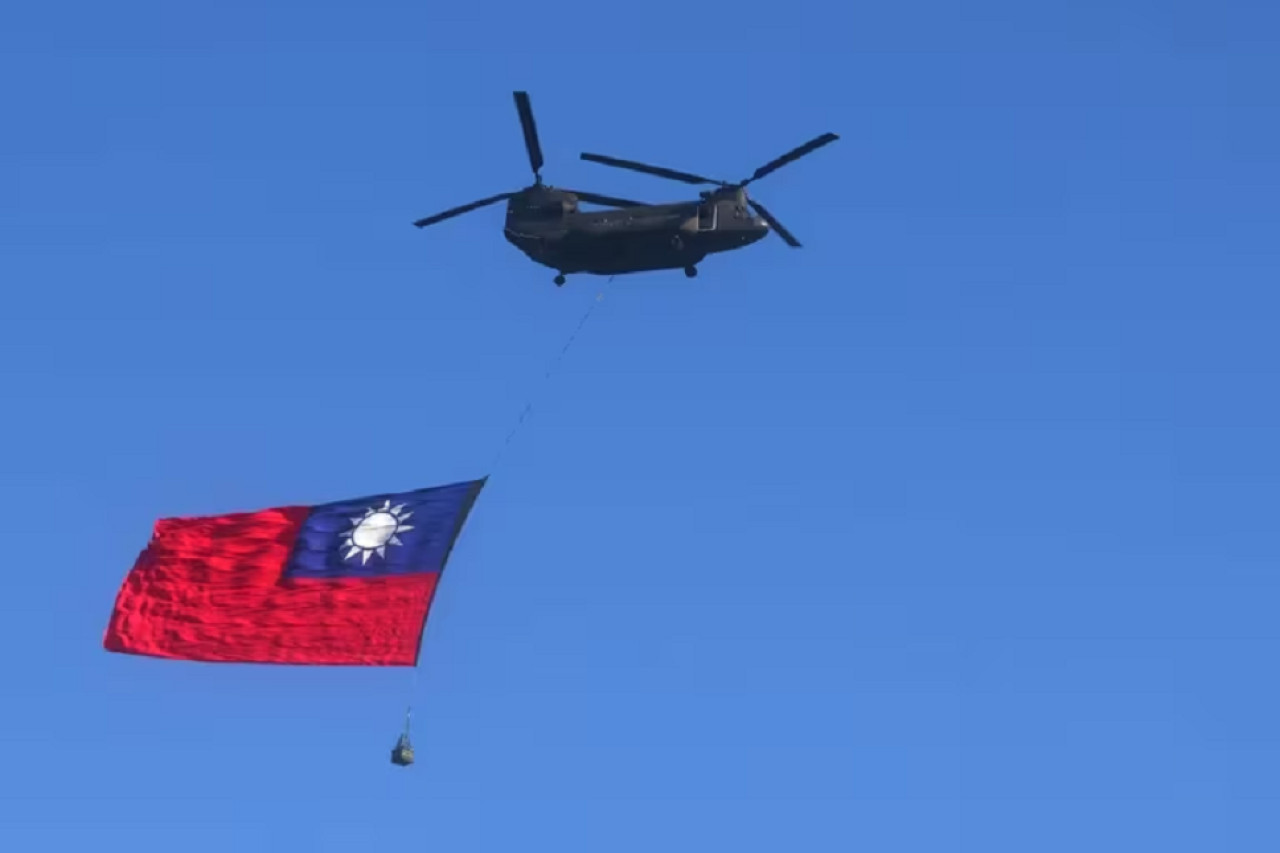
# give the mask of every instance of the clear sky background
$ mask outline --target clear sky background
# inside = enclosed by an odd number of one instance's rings
[[[1280,243],[1280,64],[1272,3],[682,3],[75,3],[11,4],[0,21],[0,400],[0,512],[5,557],[0,848],[15,851],[780,851],[1273,851],[1280,848],[1280,693],[1276,683],[1280,483]],[[437,596],[416,686],[409,671],[196,665],[107,654],[100,643],[116,590],[157,517],[326,501],[492,474]],[[687,197],[687,186],[578,161],[589,150],[735,179],[821,131],[843,139],[755,185],[755,193],[806,245],[795,251],[776,238],[703,263],[701,276],[574,277],[563,290],[501,239],[501,207],[418,232],[412,219],[530,182],[511,90],[530,90],[552,183],[656,201]],[[405,771],[387,760],[412,696],[419,763]],[[542,375],[597,295],[604,296],[550,383]],[[531,397],[533,413],[494,468],[504,438]]]

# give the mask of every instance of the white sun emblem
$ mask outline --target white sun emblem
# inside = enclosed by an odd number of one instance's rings
[[[349,519],[353,525],[352,529],[344,534],[342,546],[348,550],[343,559],[347,561],[358,554],[362,554],[362,564],[366,564],[373,553],[385,558],[387,545],[403,545],[397,534],[414,529],[403,522],[414,513],[404,511],[404,504],[393,507],[388,499],[382,508],[368,508],[363,516]]]

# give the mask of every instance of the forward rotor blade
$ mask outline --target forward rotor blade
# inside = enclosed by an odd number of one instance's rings
[[[691,184],[714,184],[724,186],[725,182],[688,173],[626,160],[588,153],[582,153],[579,159],[616,167],[628,169]]]
[[[422,228],[482,207],[511,198],[515,193],[508,192],[494,196],[462,206],[456,207],[438,214],[418,220],[413,223],[416,227]]]
[[[520,90],[513,93],[521,124],[525,143],[529,157],[531,166],[535,176],[539,174],[544,162],[528,93]]]
[[[600,205],[624,208],[646,206],[645,203],[639,202],[586,192],[582,192],[575,190],[565,190],[577,196],[580,200]]]
[[[738,186],[744,186],[810,153],[819,148],[839,139],[838,135],[831,133],[826,133],[815,138],[766,164],[756,170],[750,178],[743,182]]]
[[[801,247],[799,241],[761,204],[753,199],[749,199],[748,204],[763,218],[768,222],[770,226],[778,235],[782,239],[791,246],[795,248]]]

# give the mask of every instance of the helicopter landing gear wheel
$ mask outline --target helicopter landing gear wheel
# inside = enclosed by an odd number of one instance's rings
[[[693,278],[697,276],[698,272],[695,266],[690,265],[684,268],[684,273],[687,278]]]
[[[560,287],[564,285],[566,281],[565,275],[558,275],[554,278],[554,282],[557,287]]]

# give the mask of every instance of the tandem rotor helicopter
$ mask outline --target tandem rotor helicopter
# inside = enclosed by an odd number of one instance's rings
[[[508,205],[503,237],[533,261],[557,271],[555,285],[563,286],[566,274],[612,275],[681,268],[690,279],[697,275],[697,266],[707,255],[736,250],[761,240],[771,229],[793,248],[801,245],[762,204],[748,197],[745,186],[839,138],[835,133],[825,133],[756,169],[748,179],[731,183],[688,173],[595,154],[581,153],[581,159],[696,185],[715,185],[716,189],[700,192],[700,199],[655,205],[544,185],[540,172],[544,162],[528,94],[518,90],[514,96],[535,181],[530,186],[463,205],[413,222],[419,229],[506,199]],[[615,208],[601,211],[580,211],[579,201]]]

